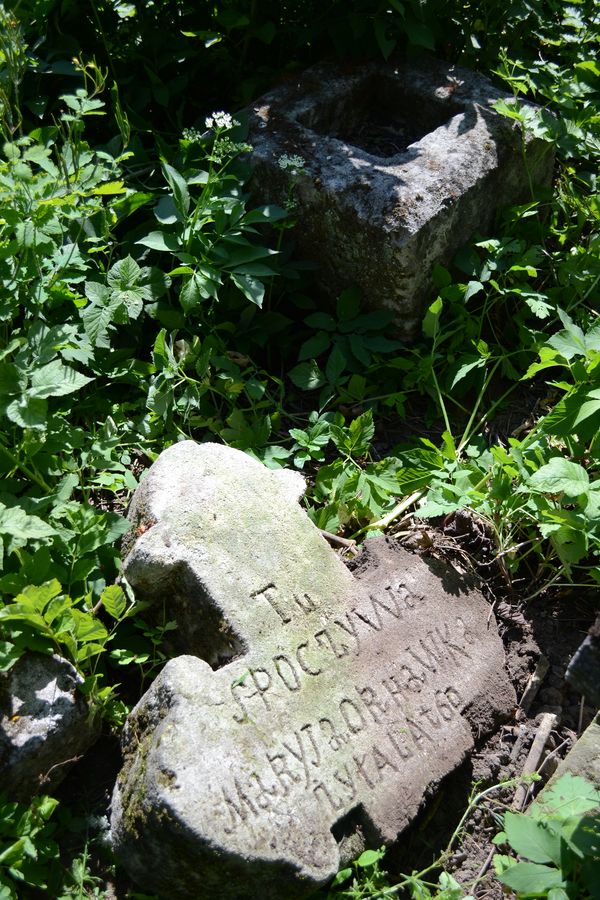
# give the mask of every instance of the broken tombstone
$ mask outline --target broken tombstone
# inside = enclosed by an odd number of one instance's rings
[[[94,717],[84,697],[77,689],[83,680],[71,663],[59,656],[28,652],[18,660],[9,671],[0,675],[0,777],[3,792],[12,800],[27,801],[36,793],[50,793],[67,773],[69,768],[94,742],[99,734],[100,726],[99,717]]]
[[[436,264],[445,263],[476,232],[485,232],[500,206],[531,200],[531,184],[549,184],[553,166],[552,145],[528,134],[523,141],[520,129],[493,109],[493,101],[513,99],[480,75],[431,58],[420,63],[372,64],[349,70],[330,64],[313,67],[298,78],[286,81],[256,101],[249,112],[254,192],[261,202],[294,203],[297,223],[293,233],[301,257],[318,262],[317,279],[331,298],[352,284],[359,285],[369,306],[393,309],[398,332],[405,337],[414,336],[420,325],[424,304],[434,291],[433,271]]]
[[[182,655],[169,661],[128,719],[124,734],[124,764],[113,795],[112,836],[115,850],[134,880],[145,889],[168,897],[263,900],[302,897],[326,883],[344,863],[365,848],[391,844],[414,817],[427,795],[474,747],[474,738],[512,710],[516,698],[505,673],[503,648],[488,604],[450,569],[429,564],[382,539],[370,541],[353,575],[320,534],[298,502],[304,485],[298,473],[269,470],[240,451],[217,445],[181,442],[161,454],[136,493],[130,515],[139,536],[128,548],[123,571],[138,596],[176,620]]]

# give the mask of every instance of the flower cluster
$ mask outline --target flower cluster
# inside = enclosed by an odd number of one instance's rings
[[[305,165],[305,160],[302,156],[295,154],[287,155],[289,154],[283,154],[278,159],[278,164],[281,169],[292,171],[292,174],[296,174],[297,170],[302,170]]]
[[[200,143],[202,139],[202,134],[195,128],[185,128],[182,132],[183,139],[192,143]]]
[[[231,115],[223,111],[217,111],[205,119],[206,128],[224,129],[224,131],[240,124],[237,120],[233,119]]]

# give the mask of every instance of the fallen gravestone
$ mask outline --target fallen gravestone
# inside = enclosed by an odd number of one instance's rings
[[[360,287],[369,306],[393,309],[398,332],[412,338],[420,327],[424,304],[434,290],[434,265],[445,262],[477,232],[482,233],[492,224],[496,210],[506,204],[531,201],[531,184],[550,184],[553,167],[553,146],[529,133],[524,137],[515,123],[494,111],[493,102],[513,99],[479,74],[430,58],[419,63],[371,64],[353,68],[328,64],[313,67],[298,77],[287,80],[253,103],[249,115],[255,195],[263,202],[286,203],[292,196],[296,209],[295,240],[303,257],[319,263],[317,277],[328,296],[335,296],[354,283]]]
[[[19,659],[9,671],[0,675],[0,779],[3,791],[11,800],[28,801],[34,794],[51,792],[67,773],[69,768],[94,742],[99,734],[100,722],[98,717],[94,718],[83,695],[77,690],[82,679],[71,664],[61,657],[29,652]]]
[[[124,765],[113,795],[112,833],[115,850],[133,878],[146,890],[171,898],[276,900],[305,896],[328,881],[343,863],[366,847],[392,843],[440,780],[463,760],[478,736],[511,710],[516,698],[503,668],[503,650],[489,606],[446,567],[439,571],[383,539],[372,541],[353,575],[330,548],[298,503],[304,485],[298,473],[271,471],[239,451],[216,445],[182,442],[163,452],[138,490],[130,514],[138,535],[124,561],[125,575],[141,599],[153,600],[168,618],[178,621],[180,646],[189,654],[171,660],[133,711],[124,730]]]

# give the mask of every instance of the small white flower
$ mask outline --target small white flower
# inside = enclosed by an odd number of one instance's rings
[[[292,170],[293,175],[297,170],[305,168],[305,160],[302,156],[295,154],[287,155],[289,154],[283,154],[278,159],[278,165],[283,170]]]
[[[205,124],[207,128],[217,128],[227,130],[239,125],[240,123],[229,114],[223,111],[217,111],[205,119]]]

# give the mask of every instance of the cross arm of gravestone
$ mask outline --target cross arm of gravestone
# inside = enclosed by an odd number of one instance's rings
[[[482,597],[455,586],[448,593],[424,563],[382,542],[368,571],[354,577],[326,543],[298,503],[304,481],[292,472],[272,472],[239,451],[215,445],[183,442],[163,453],[138,491],[130,514],[140,533],[124,561],[125,574],[139,596],[164,605],[179,625],[181,644],[188,653],[170,661],[130,716],[125,732],[125,763],[113,797],[112,831],[115,848],[138,883],[168,896],[244,900],[303,896],[329,881],[342,863],[365,847],[390,843],[414,816],[426,792],[460,762],[473,743],[472,726],[508,709],[515,698],[504,674],[502,647]]]

